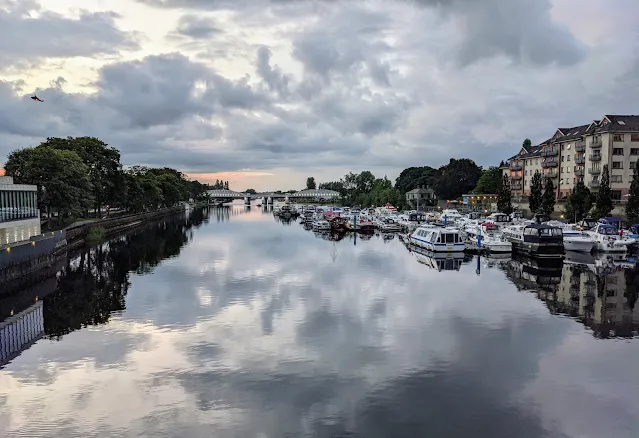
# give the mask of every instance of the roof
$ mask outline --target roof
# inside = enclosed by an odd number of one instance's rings
[[[569,141],[577,139],[581,139],[583,135],[585,135],[590,125],[590,124],[586,125],[582,125],[570,128],[562,129],[564,135],[557,138],[554,141],[558,143]]]
[[[600,132],[639,131],[639,115],[605,115],[599,125],[598,132]]]
[[[433,191],[433,189],[429,188],[417,188],[407,192],[407,194],[411,194],[428,193],[432,193]]]
[[[525,228],[529,228],[544,229],[558,228],[559,227],[555,227],[545,224],[541,224],[533,223],[535,224],[530,224],[525,227]]]

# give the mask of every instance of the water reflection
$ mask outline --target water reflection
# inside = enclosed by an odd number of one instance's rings
[[[200,212],[138,232],[70,257],[51,293],[42,298],[44,340],[36,331],[29,347],[0,370],[0,426],[7,436],[95,436],[364,437],[475,436],[558,437],[636,437],[639,383],[634,366],[639,350],[636,340],[617,341],[595,339],[591,321],[613,321],[616,337],[634,316],[637,284],[634,265],[609,260],[590,264],[588,259],[548,266],[528,259],[447,257],[408,251],[397,238],[371,235],[358,246],[353,235],[334,237],[276,221],[265,210],[241,206]],[[607,306],[611,289],[617,302],[629,303],[627,310]]]

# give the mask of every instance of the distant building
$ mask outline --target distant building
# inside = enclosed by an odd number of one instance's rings
[[[411,206],[424,205],[433,205],[437,199],[434,190],[430,188],[420,187],[407,192],[405,196],[406,200]]]
[[[558,200],[567,196],[573,191],[576,184],[581,181],[593,192],[598,192],[603,166],[608,165],[613,200],[620,202],[628,194],[634,171],[639,155],[639,115],[605,115],[599,120],[595,120],[591,123],[569,128],[560,128],[555,131],[553,137],[539,145],[528,148],[522,147],[517,155],[510,158],[502,168],[510,178],[513,197],[529,195],[531,179],[537,170],[541,173],[543,181],[552,180]]]
[[[33,185],[17,184],[13,184],[13,178],[8,176],[2,176],[0,179],[0,246],[9,244],[28,239],[41,233],[39,212],[37,200],[37,186]]]

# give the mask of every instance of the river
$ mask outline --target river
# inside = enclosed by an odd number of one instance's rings
[[[261,209],[238,206],[228,209],[198,210],[98,246],[69,255],[56,278],[0,302],[0,318],[6,328],[0,334],[0,429],[6,437],[370,437],[639,437],[639,306],[635,307],[639,285],[639,272],[632,261],[578,258],[543,267],[525,259],[489,259],[470,256],[441,262],[407,249],[398,238],[345,236],[341,241],[314,234],[297,223],[283,223]]]

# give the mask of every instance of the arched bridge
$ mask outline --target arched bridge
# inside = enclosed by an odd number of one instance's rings
[[[323,189],[308,189],[293,193],[285,193],[265,192],[250,194],[232,191],[233,190],[209,190],[208,192],[209,196],[215,199],[260,199],[277,198],[281,199],[290,198],[313,198],[334,199],[340,196],[339,192]]]

